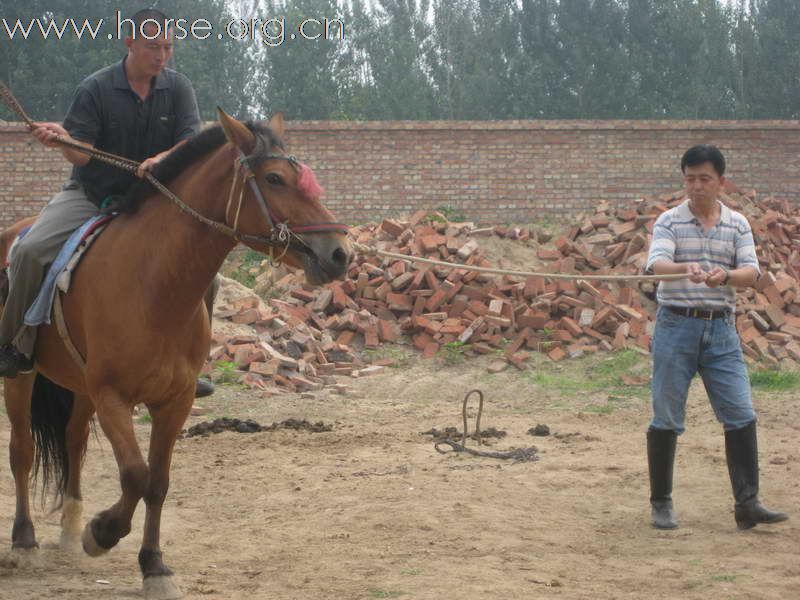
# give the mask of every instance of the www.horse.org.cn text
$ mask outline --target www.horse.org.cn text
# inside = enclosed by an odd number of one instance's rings
[[[162,36],[165,30],[171,30],[175,40],[193,39],[200,40],[216,39],[221,40],[227,39],[243,42],[258,42],[270,47],[277,47],[288,41],[297,40],[313,41],[318,40],[345,40],[345,23],[339,18],[321,18],[307,17],[291,23],[284,17],[267,17],[233,18],[215,26],[206,18],[167,18],[163,22],[156,19],[145,19],[138,29],[131,19],[124,18],[118,10],[114,19],[77,19],[70,17],[58,20],[39,17],[10,19],[0,18],[1,23],[0,34],[13,42],[25,41],[34,38],[61,40],[68,37],[91,41],[104,38],[121,40],[126,37],[143,37],[147,39],[154,39]]]

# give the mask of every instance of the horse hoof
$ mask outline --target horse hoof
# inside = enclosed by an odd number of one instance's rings
[[[86,525],[81,536],[81,540],[83,549],[86,554],[92,557],[97,557],[108,552],[109,549],[103,547],[98,544],[92,531],[91,522],[86,524]]]
[[[170,575],[149,576],[143,580],[143,586],[144,596],[146,600],[176,600],[184,597],[176,582],[176,578]]]

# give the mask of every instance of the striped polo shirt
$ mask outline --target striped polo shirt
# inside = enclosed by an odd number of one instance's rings
[[[744,216],[720,203],[721,213],[719,223],[707,232],[689,208],[689,200],[661,214],[655,223],[647,264],[647,271],[651,271],[653,263],[665,259],[678,263],[697,262],[705,272],[718,266],[728,270],[749,266],[753,267],[760,273],[752,232],[748,222]],[[731,286],[719,286],[711,289],[704,283],[696,284],[687,279],[673,281],[665,281],[658,283],[657,300],[660,305],[717,309],[724,308],[735,309],[735,289]]]

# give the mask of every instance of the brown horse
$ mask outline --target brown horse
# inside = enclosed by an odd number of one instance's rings
[[[167,492],[173,446],[193,403],[196,378],[211,346],[209,320],[203,297],[226,256],[239,240],[257,251],[267,252],[278,243],[286,263],[303,268],[310,283],[317,284],[343,277],[352,255],[344,226],[333,223],[333,216],[315,197],[320,190],[309,169],[283,153],[283,118],[277,114],[266,126],[246,125],[220,111],[219,124],[202,132],[159,164],[154,175],[189,206],[180,208],[147,186],[128,195],[127,206],[135,209],[113,220],[79,265],[62,305],[71,340],[86,363],[82,368],[68,351],[54,325],[40,326],[36,350],[36,373],[5,380],[5,400],[11,427],[10,457],[18,501],[12,535],[12,549],[35,549],[37,545],[29,508],[29,478],[36,450],[47,475],[51,469],[63,496],[61,546],[81,545],[92,557],[107,551],[130,532],[132,515],[142,497],[146,506],[144,533],[139,559],[146,598],[177,598],[181,595],[170,570],[163,564],[159,539],[161,509]],[[122,495],[114,505],[96,515],[81,532],[80,468],[93,414],[111,444],[118,464]],[[136,404],[145,403],[153,420],[148,457],[145,461],[134,436],[132,412]]]

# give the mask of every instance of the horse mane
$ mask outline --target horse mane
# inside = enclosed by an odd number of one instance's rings
[[[167,185],[185,170],[203,157],[222,146],[228,140],[220,124],[216,123],[202,130],[154,166],[151,173],[162,184]],[[124,213],[134,213],[144,199],[155,196],[159,192],[146,180],[138,179],[128,190],[113,206],[114,211]],[[283,143],[266,124],[247,120],[245,124],[252,133],[263,138],[265,151],[269,152],[272,147],[284,148]]]

